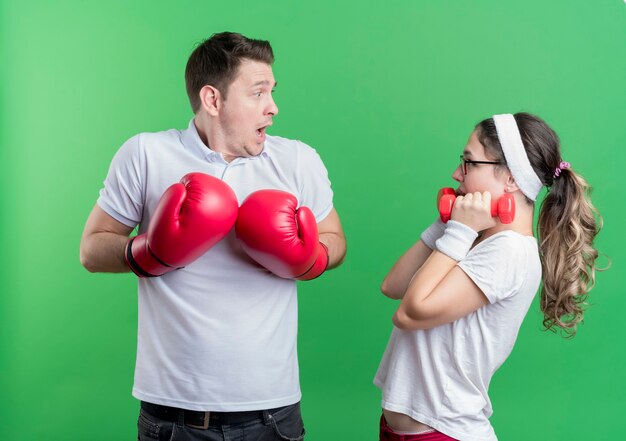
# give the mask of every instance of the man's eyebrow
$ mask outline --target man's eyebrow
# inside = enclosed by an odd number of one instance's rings
[[[253,87],[260,86],[268,86],[272,84],[267,80],[261,80],[263,81],[258,81],[253,84]],[[278,82],[274,82],[273,88],[277,87]]]
[[[466,148],[463,152],[463,156],[466,157],[470,157],[470,158],[472,157],[472,153],[468,150]]]

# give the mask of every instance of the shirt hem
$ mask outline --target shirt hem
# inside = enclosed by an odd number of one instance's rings
[[[257,410],[263,410],[286,406],[294,404],[301,400],[301,391],[296,394],[271,400],[236,403],[212,402],[200,403],[155,396],[141,392],[133,388],[132,396],[139,400],[161,405],[189,410],[200,411],[229,412]]]
[[[383,399],[381,404],[382,408],[391,411],[405,414],[417,421],[421,422],[450,437],[464,441],[497,441],[497,437],[479,437],[452,429],[433,417],[404,406],[392,403]]]
[[[102,197],[97,200],[97,205],[107,214],[112,217],[119,222],[129,227],[134,228],[140,223],[124,216],[118,213],[113,209],[111,205],[106,202]]]

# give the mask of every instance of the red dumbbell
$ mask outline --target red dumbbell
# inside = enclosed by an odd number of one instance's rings
[[[501,223],[508,224],[513,221],[515,214],[515,202],[512,194],[504,194],[500,199],[491,201],[491,215],[494,217],[499,217]],[[445,223],[450,219],[452,210],[457,194],[453,188],[442,188],[437,195],[437,204],[441,220]]]

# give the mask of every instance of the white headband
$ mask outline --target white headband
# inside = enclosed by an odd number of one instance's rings
[[[509,169],[518,186],[524,195],[534,201],[539,193],[543,184],[541,182],[531,165],[524,147],[522,141],[514,116],[511,114],[503,114],[499,115],[494,115],[493,118],[501,146]]]

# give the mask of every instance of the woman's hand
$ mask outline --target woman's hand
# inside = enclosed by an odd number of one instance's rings
[[[479,232],[492,227],[496,226],[496,221],[491,215],[491,194],[487,191],[482,193],[478,192],[473,193],[469,193],[463,196],[458,196],[455,201],[451,215],[451,219],[464,224],[473,229],[474,231]]]

